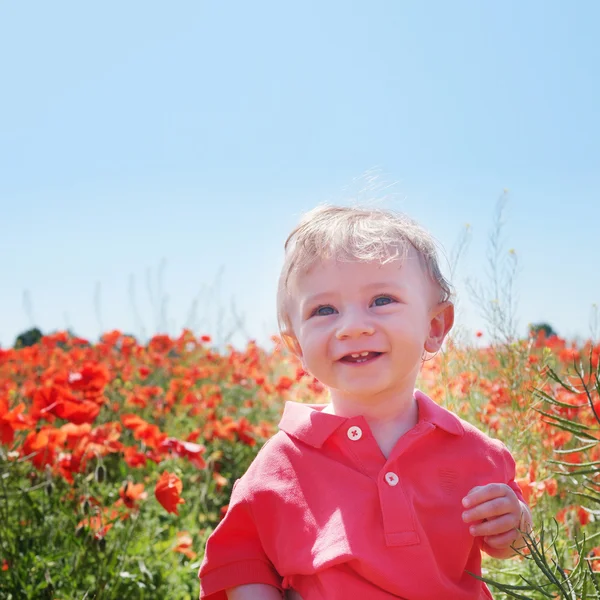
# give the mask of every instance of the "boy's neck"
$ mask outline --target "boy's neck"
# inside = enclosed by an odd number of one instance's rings
[[[407,431],[413,427],[418,422],[418,406],[414,394],[414,387],[382,398],[366,400],[340,396],[332,391],[330,404],[322,411],[348,418],[363,416],[373,431],[390,429]]]

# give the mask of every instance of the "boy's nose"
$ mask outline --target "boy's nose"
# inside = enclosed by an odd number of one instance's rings
[[[359,337],[363,335],[373,335],[374,331],[374,327],[367,322],[361,319],[354,319],[348,320],[341,324],[336,333],[336,337],[339,339],[343,339]]]

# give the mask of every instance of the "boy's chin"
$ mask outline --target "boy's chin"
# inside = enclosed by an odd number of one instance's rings
[[[372,400],[380,395],[389,393],[394,387],[392,383],[388,381],[349,381],[338,381],[336,386],[330,386],[331,392],[337,392],[341,398],[346,398],[354,400]]]

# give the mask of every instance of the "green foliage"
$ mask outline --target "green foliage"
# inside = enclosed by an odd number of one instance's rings
[[[197,572],[200,558],[190,559],[173,551],[177,541],[177,532],[184,530],[193,534],[193,548],[200,553],[210,532],[220,520],[221,510],[231,492],[231,484],[219,491],[211,475],[216,459],[210,459],[207,469],[199,471],[181,461],[161,466],[179,474],[190,489],[178,517],[167,513],[153,498],[151,489],[147,489],[148,497],[131,515],[103,513],[98,507],[114,505],[125,477],[132,477],[125,472],[123,461],[112,455],[101,465],[91,466],[86,474],[77,475],[73,484],[33,470],[26,460],[10,458],[0,447],[0,562],[5,561],[8,568],[0,573],[0,598],[25,600],[86,598],[104,600],[158,598],[185,599],[198,597]],[[223,473],[231,483],[246,469],[257,451],[244,444],[220,441],[212,451],[226,466]],[[110,528],[104,535],[89,526],[97,519]],[[153,479],[147,468],[144,479]],[[103,471],[104,477],[96,476]]]
[[[592,520],[585,529],[574,519],[559,523],[541,510],[537,511],[542,517],[537,531],[525,535],[527,547],[520,554],[524,562],[519,569],[508,572],[499,568],[491,575],[482,579],[504,594],[502,598],[511,598],[541,600],[547,598],[571,600],[600,599],[600,568],[596,560],[599,553],[598,540],[600,535],[595,518],[600,514],[600,462],[597,458],[600,450],[600,415],[598,408],[600,393],[600,364],[591,347],[588,361],[576,360],[568,373],[561,373],[551,366],[547,366],[548,379],[556,393],[549,393],[548,389],[537,388],[533,394],[542,403],[534,409],[542,418],[544,423],[554,429],[566,432],[571,439],[566,447],[556,451],[557,458],[546,461],[554,468],[553,473],[566,491],[565,498],[582,505],[579,509]],[[567,401],[557,397],[560,390],[568,392]]]

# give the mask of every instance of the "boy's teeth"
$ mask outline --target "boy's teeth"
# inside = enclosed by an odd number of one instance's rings
[[[379,355],[380,353],[368,351],[364,351],[359,353],[352,353],[345,356],[345,360],[354,363],[360,363],[365,362]]]

